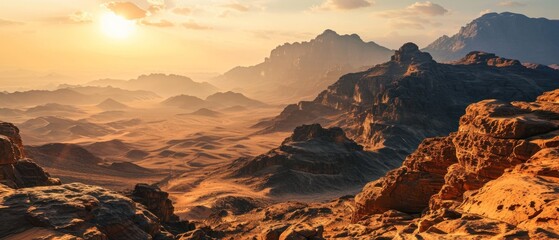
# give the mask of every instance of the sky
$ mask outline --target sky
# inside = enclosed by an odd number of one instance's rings
[[[156,0],[105,1],[101,0],[1,0],[0,6],[0,75],[22,70],[43,73],[54,73],[86,80],[101,78],[131,78],[141,74],[154,72],[184,74],[196,79],[224,72],[236,66],[249,66],[262,62],[273,48],[286,42],[307,41],[329,28],[341,34],[357,33],[364,41],[373,41],[394,50],[406,42],[414,42],[423,47],[443,35],[453,35],[463,26],[484,13],[509,11],[524,14],[530,17],[544,17],[559,20],[559,0],[447,0],[419,1],[395,0]]]

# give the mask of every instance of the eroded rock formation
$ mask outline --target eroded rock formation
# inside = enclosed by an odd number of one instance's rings
[[[404,161],[403,166],[390,172],[384,177],[367,185],[356,197],[356,207],[353,218],[354,222],[364,221],[372,216],[395,210],[410,214],[424,214],[406,227],[394,232],[394,236],[407,237],[414,235],[429,238],[471,236],[492,236],[542,239],[559,237],[559,212],[557,212],[559,199],[559,105],[557,97],[559,90],[543,94],[536,102],[516,102],[508,103],[496,100],[486,100],[470,105],[461,119],[459,130],[446,137],[426,139],[413,154]]]
[[[274,149],[265,154],[252,158],[242,158],[234,162],[227,171],[232,173],[228,175],[252,186],[257,190],[269,189],[270,194],[275,195],[295,193],[304,194],[317,193],[329,191],[347,191],[361,186],[369,179],[383,175],[385,171],[394,167],[398,162],[373,160],[377,153],[365,152],[362,146],[347,137],[342,129],[338,128],[325,129],[318,124],[304,125],[296,128],[291,136],[285,139],[279,148]]]
[[[0,122],[0,184],[3,184],[13,188],[17,188],[50,185],[59,185],[60,183],[59,179],[52,178],[39,166],[31,160],[25,158],[25,154],[21,138],[19,134],[19,129],[11,123]]]
[[[352,73],[344,76],[317,96],[314,101],[306,101],[287,106],[281,114],[274,119],[261,122],[254,127],[265,129],[261,132],[289,131],[302,124],[319,123],[325,126],[339,126],[352,138],[367,149],[382,152],[382,159],[392,159],[401,161],[418,147],[422,140],[426,138],[446,135],[458,129],[458,121],[468,105],[486,99],[496,99],[507,102],[512,101],[532,101],[545,91],[549,91],[559,87],[559,71],[547,69],[525,67],[519,61],[499,57],[494,54],[479,52],[471,52],[458,62],[451,64],[443,64],[435,62],[428,53],[421,52],[415,44],[407,43],[397,50],[389,62],[377,65],[364,72]]]

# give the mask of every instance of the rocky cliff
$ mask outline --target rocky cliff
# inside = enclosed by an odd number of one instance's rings
[[[415,44],[407,43],[395,52],[390,61],[376,66],[364,72],[348,74],[344,76],[317,96],[315,100],[302,102],[287,106],[281,114],[273,119],[259,123],[254,127],[263,128],[262,132],[288,131],[302,124],[319,123],[328,126],[338,126],[343,128],[349,136],[368,149],[390,154],[386,158],[402,160],[415,149],[424,138],[446,135],[458,129],[458,120],[469,104],[486,99],[498,99],[504,101],[526,100],[531,101],[547,90],[552,90],[559,87],[559,71],[524,66],[518,61],[499,57],[493,54],[478,52],[471,52],[460,61],[453,64],[443,64],[435,62],[428,53],[421,52]]]
[[[427,46],[424,50],[432,54],[436,60],[445,62],[458,60],[464,55],[472,51],[485,51],[495,53],[501,56],[509,58],[517,59],[524,62],[529,62],[543,64],[553,64],[559,62],[559,56],[555,53],[559,52],[559,46],[556,44],[559,39],[559,21],[542,18],[530,18],[521,14],[517,14],[508,12],[502,13],[488,13],[474,20],[470,23],[460,29],[458,33],[450,37],[444,36]]]
[[[281,145],[265,154],[252,158],[241,158],[232,163],[227,170],[229,177],[235,178],[239,181],[252,186],[258,191],[267,189],[271,195],[292,194],[307,194],[329,192],[350,192],[363,185],[368,179],[380,177],[388,170],[396,166],[399,162],[375,160],[376,154],[364,151],[362,146],[347,138],[343,130],[339,128],[324,129],[318,124],[303,125],[296,128],[291,136],[285,139]]]
[[[52,178],[39,166],[31,160],[25,158],[25,154],[21,138],[17,127],[10,123],[0,122],[0,183],[8,186],[14,188],[53,185],[59,185],[60,183],[59,179]]]
[[[558,237],[559,221],[558,205],[559,201],[559,108],[558,90],[544,94],[535,102],[515,102],[509,103],[496,100],[486,100],[470,105],[460,120],[459,130],[446,137],[426,139],[413,154],[406,159],[401,167],[390,172],[384,177],[368,184],[355,198],[356,206],[353,217],[354,222],[359,222],[379,214],[394,210],[408,214],[423,214],[405,227],[394,231],[395,236],[407,238],[413,236],[424,238],[459,237],[508,237],[542,239]]]

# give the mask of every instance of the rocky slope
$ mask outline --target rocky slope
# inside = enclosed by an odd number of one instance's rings
[[[303,98],[315,96],[318,92],[334,82],[344,73],[355,71],[362,67],[379,63],[390,56],[390,50],[372,42],[365,42],[357,35],[339,35],[330,29],[308,42],[287,43],[272,50],[270,56],[262,63],[248,67],[236,67],[212,81],[223,89],[239,91],[268,102],[288,99],[297,101]]]
[[[324,129],[318,124],[312,125],[304,125],[296,128],[291,136],[285,139],[279,147],[259,156],[252,158],[241,158],[232,163],[227,170],[229,176],[238,179],[237,181],[251,186],[259,191],[266,190],[269,195],[295,194],[307,194],[329,192],[350,192],[361,186],[370,179],[380,177],[388,170],[396,166],[399,162],[375,160],[376,154],[363,151],[363,147],[347,137],[341,128]]]
[[[363,72],[347,74],[320,94],[312,101],[306,101],[287,106],[280,115],[271,120],[261,122],[254,127],[265,129],[260,132],[288,131],[302,124],[317,123],[327,126],[341,126],[349,136],[368,149],[383,153],[383,158],[402,160],[415,149],[424,138],[446,135],[458,128],[458,120],[468,105],[481,100],[493,98],[505,101],[522,100],[533,100],[544,91],[559,88],[559,71],[524,66],[518,61],[498,57],[493,54],[478,52],[472,52],[455,64],[441,64],[434,61],[428,53],[421,52],[415,44],[407,43],[394,53],[390,61]]]
[[[459,130],[446,137],[428,139],[423,142],[416,151],[407,158],[401,167],[390,172],[384,177],[367,185],[355,199],[356,206],[353,218],[354,222],[359,222],[388,211],[397,211],[409,214],[424,214],[404,227],[393,231],[392,235],[407,238],[414,236],[419,238],[464,237],[483,237],[548,239],[559,237],[559,213],[557,212],[559,200],[559,101],[559,90],[541,95],[536,102],[516,102],[508,103],[496,100],[486,100],[470,105],[461,120]]]
[[[345,196],[329,202],[316,203],[284,202],[264,206],[241,204],[241,199],[229,200],[227,207],[212,207],[214,213],[206,221],[222,239],[264,239],[268,240],[289,239],[557,239],[559,226],[559,134],[559,90],[542,94],[536,102],[506,102],[495,100],[486,100],[470,105],[465,114],[461,117],[459,130],[444,137],[426,139],[404,162],[401,167],[390,172],[378,180],[370,183],[355,197]],[[236,211],[240,206],[245,206],[243,211]],[[311,135],[302,134],[304,140]]]
[[[506,12],[502,13],[489,13],[484,15],[461,28],[457,34],[451,37],[443,36],[425,48],[424,51],[431,53],[436,60],[444,62],[457,60],[469,52],[474,51],[485,51],[495,53],[500,56],[510,58],[517,59],[524,62],[529,62],[543,64],[553,64],[559,62],[559,56],[555,53],[559,52],[559,46],[556,44],[559,39],[559,20],[551,20],[543,18],[530,18],[520,14]]]

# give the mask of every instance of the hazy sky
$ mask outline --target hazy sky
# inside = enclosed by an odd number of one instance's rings
[[[424,46],[444,34],[451,35],[457,32],[459,28],[485,12],[493,11],[498,12],[508,11],[522,13],[532,17],[559,19],[559,0],[519,0],[515,1],[487,0],[410,1],[404,0],[178,0],[142,0],[120,1],[85,0],[5,0],[0,3],[0,70],[23,69],[42,72],[53,72],[85,78],[112,77],[130,77],[144,73],[155,72],[190,74],[197,72],[223,72],[237,65],[251,65],[261,62],[273,48],[282,43],[309,40],[326,29],[332,29],[341,34],[358,33],[365,41],[373,41],[390,48],[397,48],[404,42],[412,41]]]

